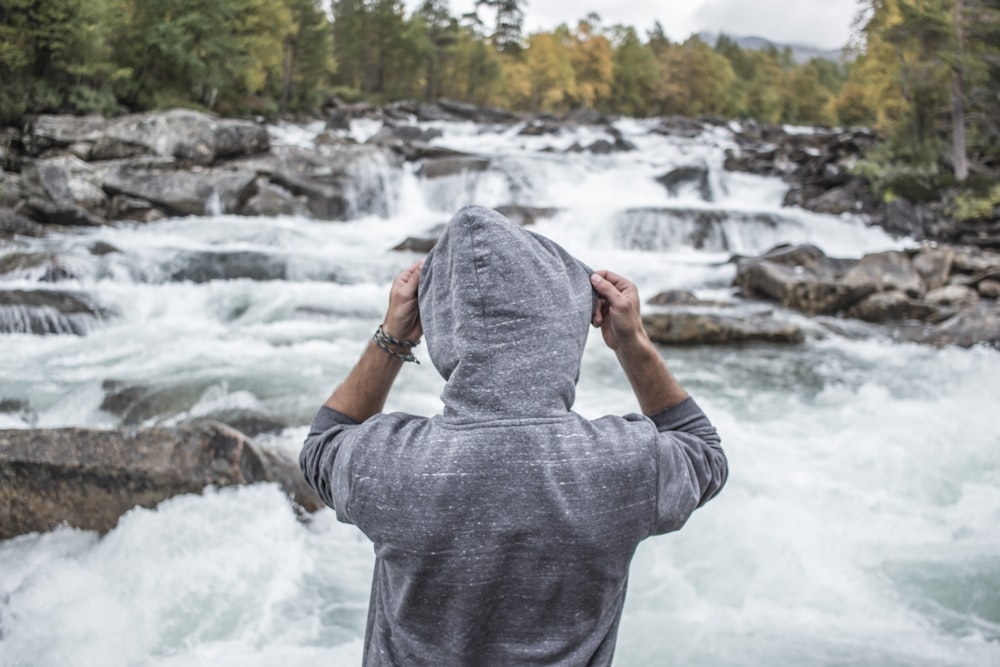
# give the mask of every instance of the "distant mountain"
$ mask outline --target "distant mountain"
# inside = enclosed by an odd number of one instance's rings
[[[760,37],[752,36],[742,37],[726,34],[729,38],[736,42],[740,47],[746,50],[764,50],[773,45],[781,52],[787,47],[791,49],[793,60],[800,65],[814,58],[819,58],[842,64],[846,60],[845,53],[843,49],[822,49],[812,46],[800,44],[787,44],[779,43]],[[715,46],[720,34],[708,31],[701,31],[697,35],[700,39],[710,45]]]

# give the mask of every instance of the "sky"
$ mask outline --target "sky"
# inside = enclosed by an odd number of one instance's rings
[[[675,41],[682,41],[692,34],[705,30],[739,36],[760,36],[775,42],[801,44],[828,49],[842,48],[851,37],[851,26],[859,5],[858,0],[709,0],[527,0],[526,15],[526,32],[552,28],[561,23],[573,24],[593,11],[599,14],[604,25],[621,23],[635,27],[642,38],[655,21],[659,20],[668,36]],[[474,0],[450,0],[452,14],[460,14],[474,7]],[[411,9],[419,4],[419,0],[407,0],[407,6]]]

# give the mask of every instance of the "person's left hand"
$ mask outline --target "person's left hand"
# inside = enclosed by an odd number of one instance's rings
[[[395,279],[390,290],[389,305],[383,325],[383,330],[388,334],[398,340],[416,342],[421,338],[423,332],[419,314],[418,299],[418,286],[421,270],[424,260],[422,259],[400,273]]]

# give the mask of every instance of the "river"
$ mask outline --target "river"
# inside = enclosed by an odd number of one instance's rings
[[[812,242],[834,257],[907,246],[854,218],[825,216],[780,207],[786,186],[779,180],[723,171],[723,150],[735,144],[724,126],[690,140],[651,133],[654,124],[623,119],[616,126],[639,150],[605,155],[563,150],[604,137],[599,129],[580,128],[557,136],[521,136],[513,129],[457,123],[428,123],[444,133],[434,144],[492,157],[490,169],[428,180],[415,169],[374,162],[361,171],[354,219],[342,223],[217,215],[73,231],[16,242],[18,252],[51,254],[71,276],[57,287],[87,293],[118,314],[81,336],[4,335],[0,396],[22,407],[0,415],[0,428],[121,425],[123,417],[101,409],[108,386],[140,386],[162,398],[134,422],[168,424],[236,408],[274,415],[294,425],[260,442],[296,453],[312,414],[353,364],[384,312],[391,278],[418,255],[390,250],[408,236],[422,236],[465,204],[555,206],[561,212],[534,225],[592,266],[632,277],[645,298],[667,289],[689,289],[706,298],[727,298],[735,271],[729,255],[760,253],[781,242]],[[1000,665],[1000,429],[996,422],[1000,355],[989,349],[935,349],[878,338],[847,338],[814,328],[804,345],[662,348],[663,357],[719,428],[732,467],[728,486],[677,534],[645,541],[634,559],[615,665],[955,667]],[[360,664],[373,552],[363,535],[325,510],[301,523],[275,486],[260,485],[174,498],[155,509],[134,509],[107,536],[66,528],[0,542],[0,664],[7,666],[295,666]],[[623,375],[595,332],[585,354],[576,409],[589,417],[638,409]],[[404,367],[387,408],[428,415],[439,409],[441,381],[418,347],[423,364]],[[692,185],[671,194],[654,179],[679,166],[705,168],[708,192]],[[274,142],[306,144],[323,126],[274,125]],[[27,269],[0,278],[4,289],[38,289],[39,275]],[[356,120],[350,132],[364,141],[379,125]],[[98,241],[121,251],[95,255]]]

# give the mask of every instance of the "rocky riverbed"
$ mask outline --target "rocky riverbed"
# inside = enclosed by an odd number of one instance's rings
[[[318,132],[306,144],[276,143],[268,125],[179,110],[110,118],[41,116],[0,132],[0,276],[12,285],[0,289],[0,335],[83,337],[129,314],[106,293],[90,293],[88,286],[122,278],[139,284],[193,286],[240,280],[257,285],[294,280],[350,284],[352,265],[292,254],[268,246],[234,247],[216,242],[167,254],[128,258],[129,249],[94,237],[56,249],[21,241],[68,233],[79,227],[142,227],[186,216],[286,217],[334,222],[389,215],[393,173],[409,169],[426,187],[489,175],[499,160],[485,150],[458,150],[438,144],[440,121],[546,142],[544,155],[613,157],[638,151],[610,119],[585,111],[562,117],[532,117],[444,102],[434,105],[339,105],[330,109]],[[954,227],[932,210],[898,202],[883,208],[850,169],[876,141],[866,130],[812,132],[667,117],[649,124],[651,135],[694,141],[707,133],[726,144],[725,170],[784,179],[787,210],[863,218],[915,240],[910,249],[838,258],[813,245],[783,245],[764,253],[731,258],[735,279],[724,293],[706,299],[684,290],[666,291],[651,298],[643,320],[652,338],[663,345],[803,344],[824,336],[873,337],[939,346],[1000,346],[1000,261],[993,227],[971,230]],[[276,481],[305,509],[319,507],[300,487],[293,461],[280,460],[252,438],[302,426],[302,417],[257,410],[221,410],[198,422],[184,416],[219,384],[215,378],[147,383],[108,374],[96,383],[95,410],[114,419],[117,429],[41,428],[0,431],[0,475],[5,512],[0,519],[0,539],[64,523],[105,532],[124,510],[211,486]],[[625,206],[615,220],[629,250],[654,253],[677,234],[694,250],[732,251],[725,227],[776,230],[787,222],[776,212],[711,207],[720,195],[716,167],[695,159],[655,174],[645,185],[689,203],[666,208]],[[560,207],[513,201],[497,207],[522,225],[541,224],[561,215]],[[418,254],[432,248],[437,230],[429,226],[424,234],[382,239],[384,248]],[[19,396],[0,396],[0,416],[35,427],[36,407]],[[330,308],[306,300],[289,304],[286,316],[300,323],[336,319]],[[250,297],[220,304],[222,322],[241,322]],[[377,127],[360,141],[347,131],[359,120]]]

